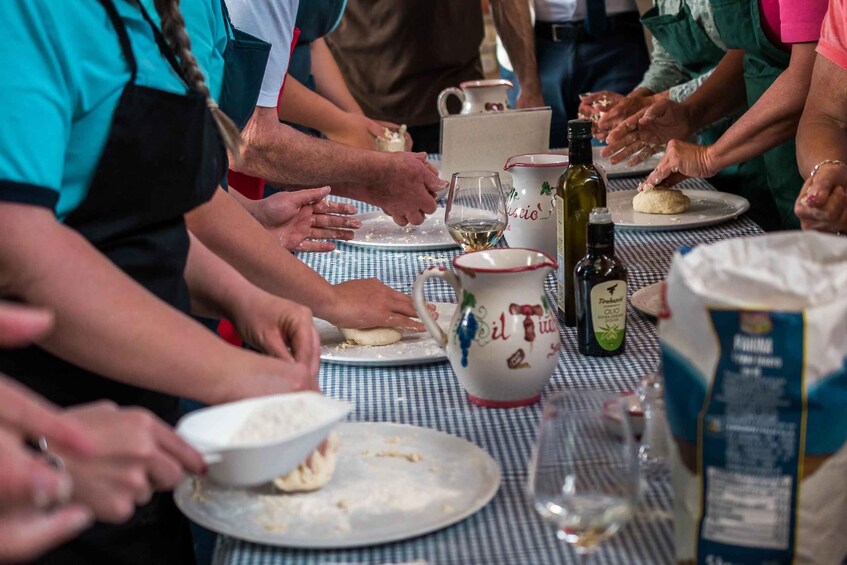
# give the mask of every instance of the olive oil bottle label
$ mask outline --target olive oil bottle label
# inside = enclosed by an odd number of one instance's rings
[[[626,282],[622,280],[613,280],[600,283],[593,287],[590,294],[591,316],[596,339],[600,346],[607,351],[615,351],[620,347],[624,339],[626,320],[627,290]]]
[[[565,295],[566,287],[565,276],[571,276],[564,267],[565,263],[565,211],[564,200],[560,196],[556,196],[555,201],[555,205],[557,216],[557,262],[558,266],[557,275],[557,306],[560,311],[564,312],[565,306]]]

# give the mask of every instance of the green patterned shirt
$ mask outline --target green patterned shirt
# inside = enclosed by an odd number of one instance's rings
[[[654,36],[653,41],[652,62],[637,88],[646,88],[656,93],[670,90],[669,95],[671,100],[678,101],[686,100],[711,74],[711,70],[697,77],[686,71],[658,42]],[[654,4],[661,15],[678,13],[682,8],[682,2],[685,2],[697,24],[701,27],[716,46],[723,50],[727,50],[716,28],[709,0],[654,0]]]

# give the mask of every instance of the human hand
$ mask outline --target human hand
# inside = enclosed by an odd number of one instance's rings
[[[79,534],[94,522],[93,513],[83,505],[68,503],[73,487],[70,477],[47,464],[44,459],[24,446],[24,441],[46,437],[50,446],[60,446],[81,456],[90,456],[95,453],[96,447],[84,428],[63,417],[60,410],[10,379],[0,377],[0,493],[0,563],[27,561]],[[12,317],[16,318],[22,309],[15,309]]]
[[[796,201],[794,210],[799,219],[803,230],[813,230],[837,233],[847,233],[847,166],[835,164],[828,164],[820,167],[814,175],[810,176],[804,184]]]
[[[408,224],[419,225],[425,220],[427,214],[432,214],[437,208],[435,196],[449,184],[438,178],[438,171],[427,162],[425,153],[398,152],[400,153],[380,153],[384,164],[379,170],[379,174],[368,185],[368,201],[373,204],[382,208],[398,225],[403,226]]]
[[[695,144],[672,139],[668,144],[664,155],[654,170],[644,182],[654,186],[672,186],[687,178],[705,178],[713,176],[718,172],[711,152],[712,146]]]
[[[392,289],[377,279],[354,279],[334,286],[335,297],[325,316],[328,321],[339,327],[356,328],[391,327],[416,331],[424,331],[424,326],[419,322],[410,318],[417,316],[411,297]]]
[[[603,115],[626,97],[625,95],[607,90],[603,90],[597,92],[587,93],[579,95],[580,103],[578,107],[578,113],[579,115],[596,122],[600,120]]]
[[[72,482],[69,476],[48,465],[43,458],[24,447],[18,435],[0,427],[0,451],[3,455],[0,461],[0,563],[30,561],[48,550],[77,536],[95,521],[92,511],[80,504],[68,504],[72,491]]]
[[[258,350],[290,363],[298,363],[304,365],[309,373],[317,374],[319,366],[320,340],[314,324],[311,309],[256,288],[250,295],[239,297],[237,306],[231,314],[230,318],[239,334],[244,340]]]
[[[653,104],[656,99],[652,96],[625,96],[616,103],[601,117],[597,123],[597,132],[596,137],[601,140],[605,140],[609,133],[613,130],[625,120]]]
[[[546,105],[541,91],[539,86],[525,82],[520,83],[520,90],[516,102],[516,109],[525,109],[541,107]]]
[[[640,111],[626,119],[606,136],[608,146],[601,151],[601,156],[610,157],[611,163],[615,164],[635,155],[629,162],[632,166],[647,158],[673,139],[685,140],[691,135],[690,122],[686,108],[682,104],[669,100],[662,100]]]
[[[382,126],[396,132],[400,130],[401,126],[392,122],[384,121],[380,120],[376,120],[377,123]],[[404,133],[404,138],[405,142],[404,151],[411,151],[413,146],[413,140],[407,129]],[[382,132],[378,135],[383,135],[384,132]]]
[[[50,450],[63,459],[67,471],[73,479],[73,501],[86,506],[93,511],[98,520],[111,523],[124,522],[133,515],[136,504],[141,505],[149,501],[154,490],[168,490],[177,485],[184,473],[201,474],[206,471],[202,456],[151,413],[141,408],[122,408],[107,400],[68,409],[65,413],[67,419],[83,427],[96,446],[96,456],[81,456],[60,446],[51,446]]]
[[[331,191],[330,187],[325,187],[277,193],[262,200],[252,210],[254,217],[266,228],[277,237],[282,245],[291,251],[332,251],[335,247],[334,243],[321,240],[334,239],[349,240],[353,238],[353,231],[361,226],[359,219],[343,217],[355,214],[357,211],[354,205],[325,200]]]

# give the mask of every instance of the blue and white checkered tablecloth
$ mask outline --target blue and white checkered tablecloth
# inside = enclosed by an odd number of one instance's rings
[[[322,364],[319,381],[326,395],[356,402],[351,421],[398,422],[437,429],[469,440],[489,452],[502,468],[502,486],[490,504],[471,517],[444,530],[401,542],[358,549],[325,551],[279,548],[248,543],[221,535],[215,552],[215,565],[328,564],[379,564],[424,561],[430,564],[526,564],[579,563],[578,556],[554,535],[553,528],[542,521],[528,501],[525,492],[527,466],[541,412],[541,404],[512,410],[484,409],[470,404],[446,361],[425,366],[373,368]],[[633,390],[643,375],[656,367],[659,359],[657,332],[654,323],[630,308],[628,316],[627,347],[624,355],[610,358],[588,358],[577,353],[575,328],[561,328],[563,345],[557,370],[544,391],[545,397],[559,390],[598,388],[613,391]],[[713,227],[674,232],[617,231],[617,252],[629,266],[629,293],[663,279],[674,251],[681,247],[763,233],[755,223],[744,217]],[[671,487],[667,481],[653,481],[643,496],[635,520],[613,538],[605,542],[594,557],[597,565],[673,563]],[[367,249],[341,244],[335,253],[302,255],[302,259],[334,284],[351,278],[378,277],[396,289],[410,294],[415,277],[424,269],[435,264],[449,266],[455,251],[396,252]],[[428,299],[455,303],[455,296],[445,282],[428,283]],[[636,188],[639,178],[610,180],[610,191]],[[687,180],[683,188],[712,189],[704,180]],[[548,292],[553,292],[553,277],[548,278]]]

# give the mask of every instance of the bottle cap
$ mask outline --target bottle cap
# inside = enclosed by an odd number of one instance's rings
[[[590,138],[592,134],[592,121],[587,119],[573,119],[568,121],[567,129],[568,129],[568,138]]]
[[[608,208],[602,207],[597,207],[592,210],[589,216],[589,223],[594,224],[608,224],[612,223],[612,219],[611,214]]]

